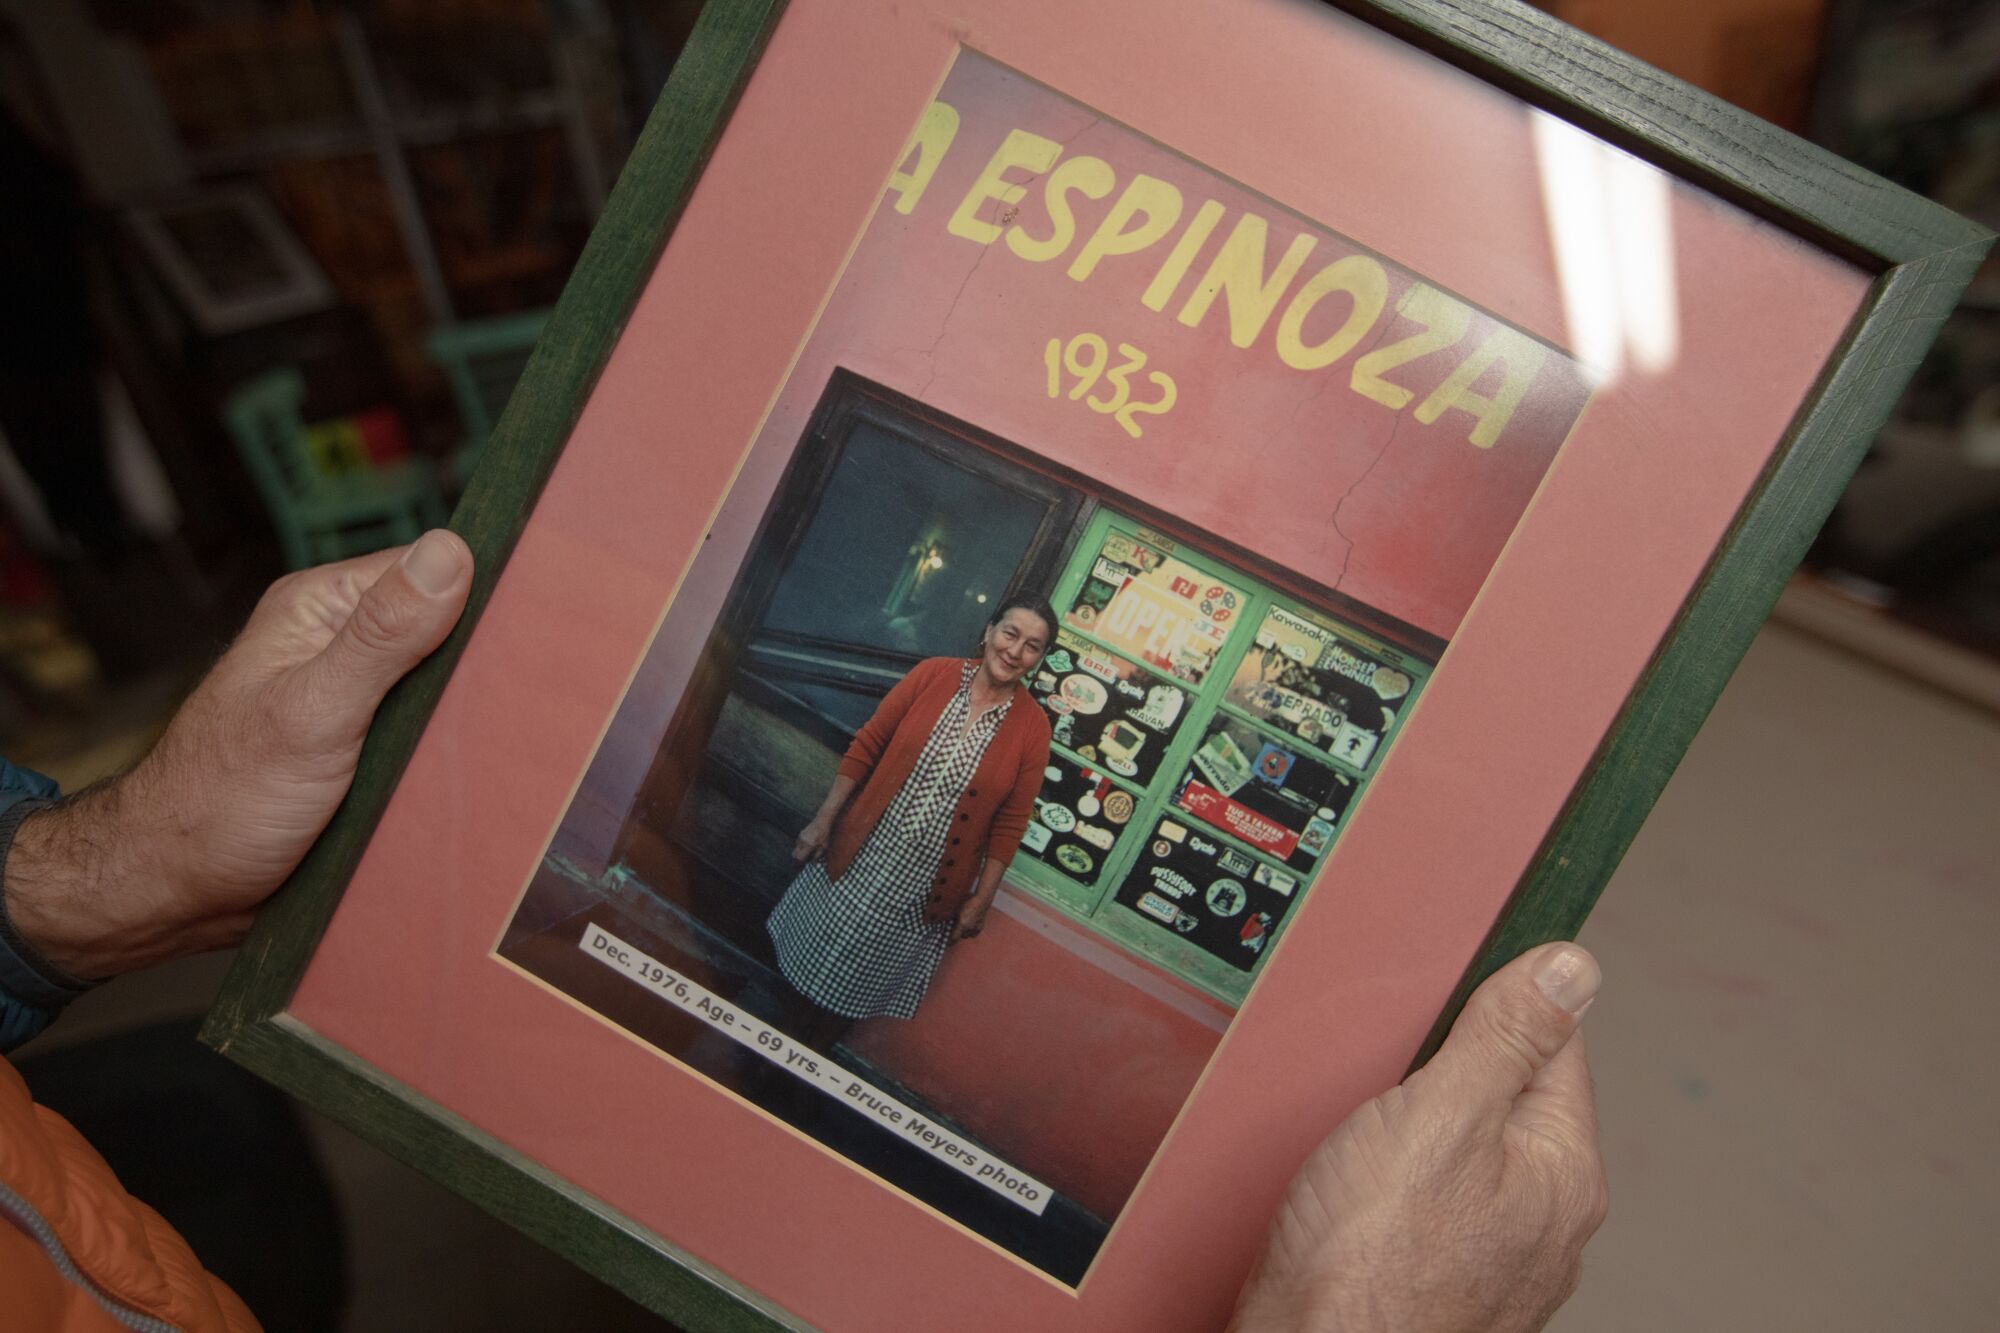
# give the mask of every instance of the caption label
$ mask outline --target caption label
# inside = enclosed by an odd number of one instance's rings
[[[579,942],[580,949],[805,1082],[1036,1216],[1042,1216],[1053,1190],[915,1111],[880,1089],[833,1064],[829,1059],[717,996],[599,926],[589,924]]]

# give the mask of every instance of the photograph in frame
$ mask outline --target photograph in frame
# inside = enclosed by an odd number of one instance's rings
[[[925,112],[846,271],[503,936],[498,954],[986,1238],[1074,1286],[1085,1272],[1297,904],[1322,887],[1317,874],[1589,395],[1588,372],[1572,358],[1396,264],[969,50]],[[1014,787],[1013,768],[982,762],[930,815],[941,836],[916,881],[872,861],[822,885],[791,854],[856,736],[899,679],[939,658],[970,664],[990,612],[1018,593],[1048,599],[1058,619],[1010,706],[1045,711],[1050,741],[1033,756],[1037,790],[1005,852],[958,836],[984,785]],[[992,927],[956,945],[917,912],[933,870],[996,854],[1011,864]],[[814,893],[881,895],[883,920],[823,925]]]
[[[1737,656],[1851,457],[1828,417],[1874,413],[1899,361],[1881,317],[1928,337],[1979,238],[1918,217],[1914,240],[1812,194],[1840,172],[1817,161],[1759,194],[1709,106],[1637,133],[1663,171],[1509,94],[1515,57],[1453,56],[1471,75],[1331,7],[1283,1],[1208,9],[799,2],[713,4],[457,518],[481,562],[470,625],[386,708],[349,808],[263,922],[208,1030],[209,1040],[689,1327],[1195,1328],[1219,1324],[1289,1171],[1344,1109],[1399,1078],[1463,988],[1501,951],[1573,931]],[[765,922],[795,873],[784,845],[874,699],[918,668],[977,652],[980,602],[1047,595],[1064,669],[1025,684],[1053,744],[999,902],[979,937],[949,946],[912,1019],[870,1017],[818,1046],[784,1031]],[[1677,340],[1594,347],[1563,302],[1551,179],[1650,196],[1669,245]],[[1395,5],[1437,51],[1516,30],[1567,60],[1584,40],[1512,5],[1443,12]],[[1155,238],[1138,200],[1081,278],[1069,271],[1140,177],[1172,187],[1182,207]],[[1299,369],[1368,300],[1375,264],[1382,306],[1330,368]],[[955,1139],[971,1173],[894,1133],[885,1106]],[[1619,76],[1551,96],[1574,107],[1658,76],[1592,48]],[[1112,1053],[1102,1080],[1048,1077],[1065,1041]],[[1006,969],[1039,957],[1096,981],[1079,996]],[[1293,426],[1348,473],[1284,468]],[[1359,382],[1355,363],[1423,335],[1438,344]],[[1075,230],[1061,247],[1049,196],[1065,163]],[[865,595],[838,605],[827,559],[853,562]],[[1343,268],[1279,339],[1302,286],[1342,259]],[[1006,142],[1048,158],[979,182]],[[829,1063],[825,1090],[785,1070],[790,1055]],[[1043,1061],[977,1068],[997,1040]],[[915,1033],[987,1037],[970,1058]],[[1537,364],[1503,413],[1510,369]],[[690,799],[717,818],[677,824]]]

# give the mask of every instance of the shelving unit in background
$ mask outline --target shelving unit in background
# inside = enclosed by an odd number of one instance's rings
[[[441,369],[425,353],[426,338],[439,326],[551,304],[582,246],[629,142],[616,60],[595,6],[516,0],[375,0],[325,11],[297,4],[138,34],[145,61],[196,184],[250,178],[265,186],[347,302],[363,310],[424,440],[448,432],[450,398]]]

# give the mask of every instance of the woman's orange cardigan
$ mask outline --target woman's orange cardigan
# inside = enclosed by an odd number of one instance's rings
[[[1047,716],[1024,687],[1017,684],[1012,704],[950,816],[951,830],[925,906],[926,921],[950,922],[973,892],[981,865],[988,860],[1011,861],[1031,817],[1047,764],[1051,730]],[[844,874],[889,805],[911,775],[927,739],[958,688],[966,658],[932,658],[918,664],[888,694],[856,736],[839,764],[838,774],[855,779],[859,787],[836,820],[827,852],[828,875],[836,881]]]

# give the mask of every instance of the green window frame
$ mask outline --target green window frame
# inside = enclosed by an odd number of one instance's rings
[[[1232,1005],[1239,1004],[1307,892],[1315,887],[1329,856],[1390,749],[1434,664],[1411,650],[1360,629],[1320,606],[1287,593],[1248,571],[1107,505],[1098,506],[1075,542],[1050,599],[1062,623],[1049,655],[1060,665],[1077,654],[1062,645],[1084,644],[1105,664],[1178,686],[1186,695],[1165,749],[1148,774],[1112,771],[1101,755],[1073,743],[1052,744],[1051,764],[1065,779],[1044,784],[1045,800],[1077,780],[1073,770],[1089,770],[1093,791],[1122,793],[1131,806],[1101,858],[1071,851],[1071,867],[1091,862],[1081,874],[1050,862],[1024,844],[1009,868],[1008,881],[1071,919],[1204,993]],[[1353,646],[1362,658],[1401,674],[1409,682],[1372,752],[1353,763],[1226,696],[1275,608]],[[1177,678],[1158,662],[1145,661],[1095,624],[1080,628],[1071,618],[1110,537],[1149,546],[1240,595],[1223,638],[1199,684]],[[1185,778],[1207,776],[1194,762],[1213,730],[1226,724],[1228,734],[1270,743],[1330,770],[1350,790],[1305,870],[1296,846],[1288,856],[1200,819],[1177,804]],[[1255,951],[1237,948],[1234,963],[1167,924],[1158,913],[1173,910],[1162,893],[1136,894],[1129,881],[1157,856],[1163,819],[1181,827],[1188,838],[1213,846],[1220,879],[1246,866],[1258,884],[1293,881],[1286,894],[1257,893],[1256,903],[1279,904]],[[1157,872],[1203,906],[1202,888],[1161,864]],[[1245,894],[1227,888],[1221,905],[1246,914]],[[1072,795],[1058,823],[1077,823]],[[1038,685],[1045,688],[1055,674],[1046,657]],[[1091,689],[1082,702],[1102,708],[1102,691]],[[1155,909],[1151,916],[1130,901],[1137,897]],[[1101,838],[1111,823],[1105,819],[1092,830]],[[1038,687],[1037,698],[1062,697]],[[1046,806],[1039,800],[1033,831]]]

